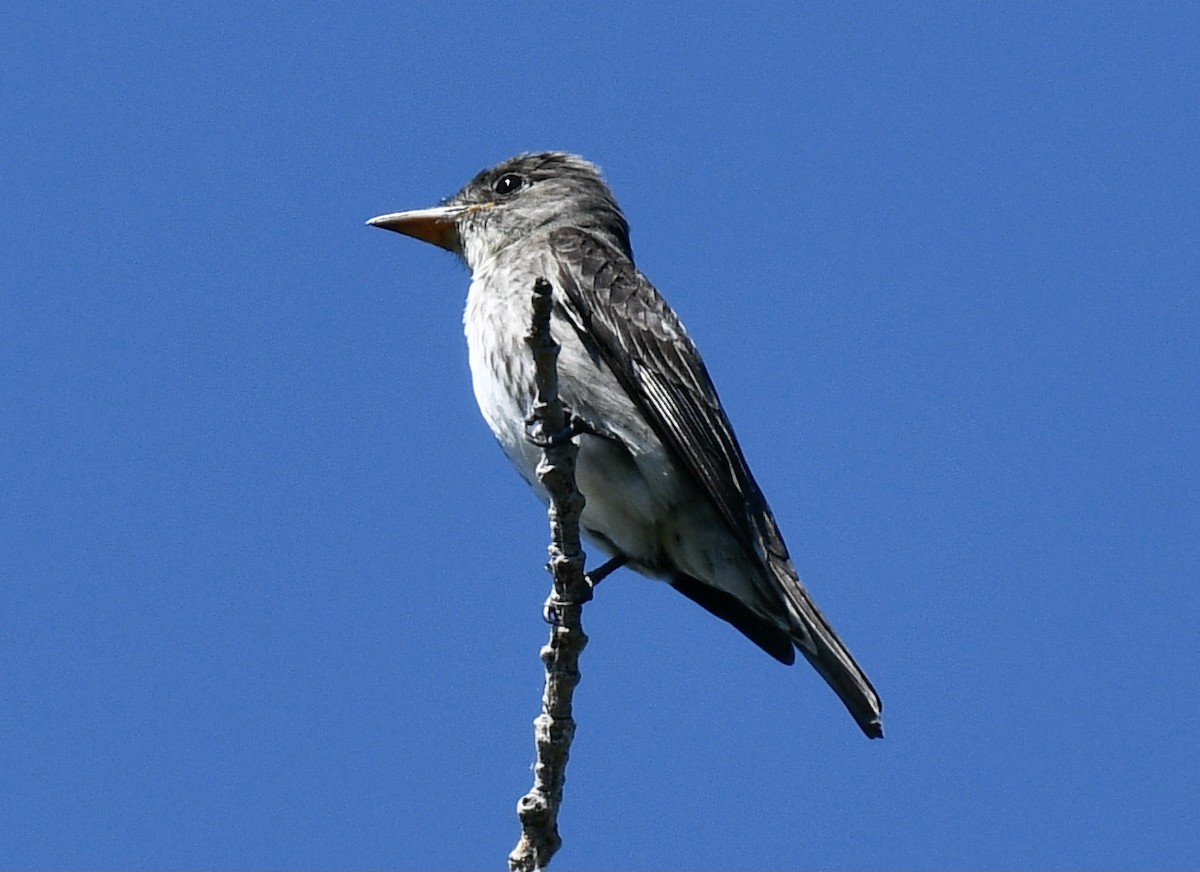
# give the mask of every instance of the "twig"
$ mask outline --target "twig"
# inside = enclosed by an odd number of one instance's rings
[[[553,588],[544,610],[552,625],[548,644],[540,650],[546,673],[541,715],[534,721],[537,756],[533,787],[517,804],[523,834],[508,859],[511,872],[531,872],[545,868],[562,843],[557,827],[557,818],[562,799],[566,766],[576,727],[572,715],[572,694],[580,678],[577,661],[587,642],[581,623],[582,606],[592,595],[585,573],[578,521],[585,502],[575,483],[576,447],[569,418],[558,396],[557,358],[559,347],[550,334],[552,292],[550,284],[540,277],[533,286],[533,321],[526,339],[533,353],[536,369],[537,396],[528,421],[530,429],[529,438],[544,449],[536,471],[539,480],[550,496],[549,514],[551,533],[549,569],[553,576]]]

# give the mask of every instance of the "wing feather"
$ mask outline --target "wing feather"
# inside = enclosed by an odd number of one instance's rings
[[[592,342],[668,448],[683,460],[747,550],[763,559],[765,550],[786,561],[787,552],[760,490],[752,476],[703,361],[679,319],[657,290],[622,254],[591,235],[571,230],[558,230],[550,237],[561,272],[556,277],[578,329]]]
[[[744,547],[767,571],[755,573],[752,583],[768,610],[786,618],[792,639],[844,701],[868,736],[881,736],[879,699],[867,678],[798,579],[772,513],[749,468],[702,359],[675,312],[623,252],[594,236],[575,229],[558,229],[548,238],[559,270],[555,283],[562,292],[568,316],[591,353],[601,356],[662,441],[689,470]]]

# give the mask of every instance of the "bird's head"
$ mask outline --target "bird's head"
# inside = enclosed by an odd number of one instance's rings
[[[498,254],[502,249],[537,232],[562,227],[574,227],[602,235],[632,258],[628,225],[609,188],[594,165],[577,156],[559,152],[525,153],[480,172],[473,180],[440,207],[384,215],[371,219],[368,224],[402,233],[451,251],[463,257],[472,268]]]

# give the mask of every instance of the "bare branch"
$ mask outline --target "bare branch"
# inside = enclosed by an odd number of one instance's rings
[[[571,698],[580,678],[577,661],[588,640],[582,629],[582,606],[593,594],[584,570],[585,556],[581,547],[579,521],[585,500],[574,482],[577,452],[571,420],[558,396],[557,358],[559,347],[550,334],[552,291],[549,283],[540,277],[533,287],[533,321],[526,339],[535,359],[537,394],[528,422],[530,440],[544,449],[536,473],[550,496],[549,514],[551,534],[549,569],[553,576],[553,587],[544,612],[552,625],[548,644],[540,650],[546,673],[541,715],[534,721],[537,756],[533,788],[517,804],[523,834],[508,859],[511,872],[531,872],[545,868],[562,843],[557,827],[557,818],[562,799],[566,767],[575,730]]]

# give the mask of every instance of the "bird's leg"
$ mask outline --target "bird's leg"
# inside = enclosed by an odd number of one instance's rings
[[[568,428],[572,431],[572,435],[578,435],[583,434],[605,439],[616,439],[615,435],[610,431],[587,419],[575,414],[569,409],[565,409],[569,421]],[[618,568],[614,565],[613,569]]]
[[[562,445],[580,435],[588,435],[610,439],[615,438],[612,434],[573,412],[563,404],[565,425],[558,433],[546,434],[544,404],[536,403],[525,420],[525,431],[528,441],[545,451]],[[628,557],[619,553],[590,573],[585,574],[587,599],[591,599],[591,592],[598,583],[614,571],[628,562]],[[552,593],[543,608],[543,616],[547,623],[556,626],[562,624],[559,606],[563,604],[556,593]]]
[[[548,434],[544,431],[543,415],[538,414],[536,407],[525,419],[526,438],[534,445],[543,449],[559,445],[581,434],[591,435],[603,438],[614,438],[610,432],[563,407],[567,424],[558,433]]]
[[[625,565],[628,562],[629,556],[619,553],[613,557],[596,569],[586,574],[586,579],[590,587],[594,588],[605,578],[613,572]]]
[[[619,553],[591,572],[585,574],[585,579],[592,590],[606,577],[628,563],[629,558],[625,555]],[[560,619],[558,608],[560,601],[553,593],[543,606],[543,617],[547,624],[560,625]]]

